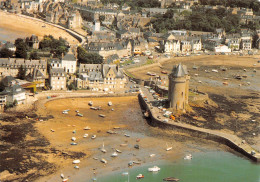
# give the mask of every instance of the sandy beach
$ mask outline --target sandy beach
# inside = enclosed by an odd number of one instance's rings
[[[26,36],[30,36],[34,34],[38,36],[40,40],[42,39],[44,35],[52,35],[56,38],[57,38],[61,37],[65,39],[72,45],[78,44],[79,43],[77,39],[76,39],[66,32],[65,31],[47,24],[33,20],[18,16],[18,15],[0,11],[0,28],[4,28],[8,35],[8,33],[12,32],[12,34],[16,34],[16,36],[21,35],[21,38],[25,38]]]

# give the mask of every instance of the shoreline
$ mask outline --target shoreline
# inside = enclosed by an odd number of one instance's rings
[[[79,43],[78,40],[71,35],[65,30],[62,30],[46,22],[32,19],[32,17],[24,17],[20,15],[10,13],[2,11],[0,11],[0,27],[7,31],[9,30],[10,31],[14,33],[12,34],[17,34],[17,38],[19,35],[24,36],[24,35],[31,36],[33,33],[41,39],[44,35],[52,35],[56,38],[62,37],[63,38],[67,40],[71,45],[75,45]],[[23,38],[25,37],[21,37],[19,38]]]

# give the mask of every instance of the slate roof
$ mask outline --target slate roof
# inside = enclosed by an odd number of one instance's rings
[[[52,68],[50,71],[50,76],[54,77],[55,76],[66,76],[66,73],[63,68]]]
[[[183,77],[188,74],[187,69],[188,68],[184,65],[179,64],[177,65],[176,65],[173,67],[172,74],[174,77]]]
[[[69,53],[65,55],[62,59],[62,60],[75,61],[76,61],[76,56],[75,58],[74,54],[69,54]]]
[[[25,92],[25,90],[19,85],[12,85],[14,86],[6,87],[2,93],[1,91],[1,94],[6,95],[10,95],[10,96],[19,94]]]

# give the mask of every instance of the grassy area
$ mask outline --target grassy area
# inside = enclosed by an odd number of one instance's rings
[[[147,59],[146,63],[143,65],[153,64],[155,62],[151,59]]]
[[[131,73],[125,70],[124,69],[125,74],[129,77],[131,78],[135,78],[135,76]]]

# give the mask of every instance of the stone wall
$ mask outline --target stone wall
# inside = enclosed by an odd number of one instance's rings
[[[176,124],[168,123],[163,122],[153,116],[152,110],[150,106],[146,103],[142,96],[139,93],[138,99],[139,97],[139,102],[143,110],[148,111],[149,115],[149,117],[148,124],[155,127],[159,127],[163,129],[165,129],[174,130],[179,132],[186,133],[193,137],[201,138],[214,141],[225,145],[231,148],[247,157],[252,160],[256,162],[260,162],[260,158],[254,156],[249,153],[244,149],[236,144],[230,139],[224,136],[218,135],[208,132],[201,130],[194,129],[194,127],[184,127]]]

